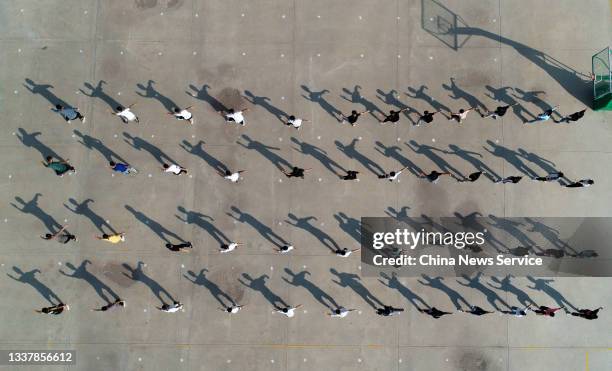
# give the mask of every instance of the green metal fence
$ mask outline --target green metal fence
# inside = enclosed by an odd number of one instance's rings
[[[601,109],[608,110],[612,109],[612,80],[611,57],[612,52],[609,47],[607,47],[593,56],[592,59],[592,70],[594,78],[593,85],[594,109]]]

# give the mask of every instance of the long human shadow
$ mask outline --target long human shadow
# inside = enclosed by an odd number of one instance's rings
[[[438,168],[443,172],[449,172],[454,175],[458,177],[463,178],[462,173],[441,157],[436,152],[444,153],[444,150],[439,149],[435,147],[424,144],[418,144],[415,140],[411,140],[405,143],[411,150],[417,154],[423,155],[435,163]]]
[[[474,277],[470,277],[464,274],[462,277],[466,282],[457,281],[460,285],[478,290],[486,296],[487,300],[492,307],[497,311],[503,310],[497,305],[497,301],[498,302],[507,308],[511,307],[496,293],[492,290],[485,286],[480,280],[482,276],[482,272],[478,272]]]
[[[385,211],[385,212],[388,216],[397,220],[400,221],[405,218],[409,218],[408,212],[411,208],[407,206],[402,206],[399,210],[394,208],[394,207],[389,206]]]
[[[454,212],[453,215],[459,222],[455,224],[457,224],[464,228],[464,230],[483,231],[488,228],[477,220],[480,218],[484,216],[479,212],[473,212],[467,215],[463,215],[458,212]],[[484,234],[484,238],[486,242],[487,246],[491,246],[499,252],[504,252],[507,250],[507,246],[493,235],[489,229],[488,232]]]
[[[559,172],[557,171],[555,163],[540,156],[532,152],[529,152],[522,148],[518,149],[519,156],[543,169],[546,174],[542,175]],[[560,178],[563,184],[568,184],[569,180],[564,176]]]
[[[346,88],[342,89],[346,96],[340,95],[345,100],[354,104],[359,104],[363,106],[365,110],[370,111],[370,115],[378,119],[374,113],[378,112],[382,115],[386,114],[382,110],[371,101],[367,99],[362,96],[360,90],[363,88],[359,85],[355,85],[352,92]]]
[[[62,303],[62,300],[47,286],[40,281],[36,276],[37,273],[41,273],[40,269],[34,269],[30,271],[25,272],[16,266],[13,266],[13,270],[18,276],[13,276],[7,272],[7,276],[17,281],[31,286],[38,291],[40,295],[52,305]]]
[[[271,228],[261,222],[251,214],[241,211],[237,206],[232,206],[231,209],[232,213],[227,213],[227,215],[239,222],[244,223],[249,225],[257,231],[263,237],[271,243],[278,247],[288,245],[287,241],[274,232]]]
[[[331,116],[339,122],[342,122],[342,113],[335,107],[324,98],[324,95],[330,91],[328,89],[324,89],[320,91],[313,91],[305,85],[301,85],[301,88],[305,91],[307,95],[301,95],[306,99],[314,103],[316,103]]]
[[[508,86],[497,88],[492,87],[494,86],[486,85],[485,88],[491,93],[484,93],[488,97],[504,104],[512,106],[513,113],[522,121],[529,121],[535,118],[535,115],[528,110],[511,96],[507,91],[513,89],[512,87]]]
[[[524,225],[523,223],[507,218],[501,218],[491,214],[489,214],[489,218],[493,223],[490,222],[486,223],[493,227],[504,231],[514,237],[518,241],[521,246],[532,246],[536,244],[527,234],[522,231],[519,227]]]
[[[375,150],[387,157],[392,158],[399,162],[402,166],[407,168],[413,175],[417,176],[421,176],[423,170],[409,159],[401,154],[399,153],[403,150],[398,146],[387,146],[379,141],[374,142],[376,145]]]
[[[264,157],[280,170],[290,169],[292,166],[289,162],[273,151],[280,151],[280,148],[266,145],[256,140],[252,140],[248,135],[243,134],[241,138],[245,143],[239,141],[236,143],[246,149],[253,150],[257,152]]]
[[[335,214],[334,213],[334,217],[339,224],[339,227],[346,233],[354,239],[359,243],[361,243],[361,220],[350,217],[343,212],[339,212]]]
[[[469,151],[458,146],[450,143],[449,147],[450,151],[442,151],[447,154],[455,155],[461,158],[472,165],[477,171],[482,171],[486,177],[492,181],[495,181],[501,178],[498,174],[487,165],[478,158],[484,157],[479,152]]]
[[[524,102],[533,104],[537,106],[542,112],[553,108],[549,103],[540,98],[540,95],[546,94],[545,92],[540,90],[528,91],[523,90],[515,87],[513,90],[519,94],[520,96],[516,94],[512,94],[513,97]]]
[[[189,85],[189,88],[195,92],[195,94],[191,92],[187,91],[185,93],[193,97],[204,101],[208,103],[214,111],[221,112],[228,111],[229,108],[209,93],[210,86],[208,84],[204,84],[200,89],[193,85]]]
[[[538,233],[544,237],[549,243],[557,248],[567,252],[570,250],[575,253],[578,252],[574,249],[567,243],[559,238],[559,230],[551,227],[537,220],[531,218],[525,217],[524,220],[532,226],[527,232],[533,232]]]
[[[204,148],[205,142],[201,140],[197,143],[193,144],[186,140],[183,140],[181,144],[180,143],[181,148],[195,156],[197,156],[204,160],[208,165],[220,173],[224,173],[230,169],[227,166],[217,159],[208,153]]]
[[[173,243],[177,240],[185,243],[186,241],[175,233],[169,230],[163,226],[158,222],[150,218],[143,213],[134,209],[134,208],[129,205],[125,205],[126,210],[127,210],[139,221],[148,227],[161,239],[167,243]],[[174,239],[173,242],[168,236]]]
[[[534,177],[539,176],[535,172],[524,163],[521,159],[522,156],[517,152],[510,149],[504,146],[497,144],[490,140],[486,140],[487,144],[492,148],[490,149],[483,146],[485,150],[495,156],[503,159],[509,163],[513,166],[519,171],[525,175],[529,177]]]
[[[156,281],[151,278],[143,271],[144,264],[142,261],[138,261],[136,268],[132,268],[129,264],[123,262],[122,266],[130,273],[123,272],[123,275],[135,281],[141,282],[147,286],[158,299],[163,304],[169,304],[162,297],[162,293],[171,304],[176,301],[172,295]]]
[[[239,282],[252,290],[260,292],[264,297],[274,308],[278,309],[285,308],[289,306],[282,298],[270,290],[266,284],[266,280],[270,278],[266,273],[256,278],[252,278],[248,273],[243,273],[242,276],[244,282],[241,278],[237,278]]]
[[[128,162],[115,152],[109,148],[99,139],[86,134],[81,133],[80,131],[75,129],[73,132],[76,136],[80,138],[79,143],[83,145],[88,149],[98,151],[108,162],[112,161],[124,163]]]
[[[322,230],[312,224],[311,225],[311,220],[317,221],[317,218],[313,216],[310,216],[299,218],[293,213],[289,213],[288,216],[289,220],[285,220],[285,222],[292,226],[302,229],[311,234],[319,240],[319,242],[334,252],[340,248],[334,239],[328,234]]]
[[[36,138],[43,133],[39,132],[34,132],[28,133],[24,128],[18,128],[18,133],[16,133],[17,138],[21,141],[24,146],[36,149],[40,153],[43,158],[50,156],[61,161],[64,161],[64,158],[59,155],[53,150],[49,147]]]
[[[38,204],[38,198],[43,195],[40,193],[36,193],[31,200],[27,202],[20,197],[15,197],[16,202],[20,204],[21,208],[12,202],[11,205],[23,213],[32,215],[39,219],[45,226],[50,233],[54,233],[62,227],[52,216],[41,209]]]
[[[390,206],[384,211],[389,217],[393,218],[399,222],[409,225],[411,229],[417,231],[427,227],[433,228],[435,226],[430,218],[422,218],[410,217],[408,214],[408,210],[410,210],[410,207],[406,206],[401,207],[399,210]]]
[[[25,78],[26,84],[22,85],[30,92],[36,95],[40,95],[44,98],[53,106],[58,105],[58,104],[64,107],[73,107],[65,101],[56,96],[50,89],[54,88],[54,86],[49,84],[38,84],[29,78]]]
[[[168,112],[174,112],[174,108],[177,108],[178,106],[176,103],[166,96],[162,94],[154,87],[156,81],[148,80],[146,86],[142,84],[138,83],[137,86],[140,89],[144,91],[142,92],[136,91],[137,94],[142,97],[155,99],[161,103]]]
[[[176,164],[176,162],[160,149],[154,145],[147,141],[137,136],[133,136],[125,131],[123,134],[125,138],[124,141],[137,150],[143,150],[148,152],[161,164],[167,163]]]
[[[525,307],[529,305],[536,305],[536,303],[522,290],[512,284],[511,279],[515,276],[509,275],[501,279],[494,277],[490,277],[492,281],[500,286],[494,286],[487,282],[487,285],[495,289],[507,292],[509,294],[513,294],[517,299],[521,305],[521,306]]]
[[[66,263],[66,266],[73,271],[70,275],[60,269],[59,272],[65,276],[83,280],[90,284],[92,287],[101,298],[109,304],[114,302],[120,298],[108,285],[103,282],[90,272],[87,269],[87,265],[92,263],[90,260],[86,259],[77,267],[70,263]]]
[[[326,168],[335,175],[339,176],[340,175],[346,173],[346,169],[340,165],[335,161],[329,157],[327,151],[324,150],[316,146],[300,140],[292,136],[291,141],[300,147],[294,149],[303,154],[314,158],[320,162]]]
[[[284,277],[281,278],[287,283],[296,287],[302,287],[309,291],[312,296],[320,303],[331,310],[334,310],[340,307],[336,301],[331,296],[309,280],[306,278],[312,274],[305,270],[300,272],[294,273],[290,268],[285,268],[284,271],[290,276],[290,280]]]
[[[386,93],[382,89],[377,89],[376,91],[378,95],[377,96],[381,101],[388,105],[396,107],[399,110],[408,109],[403,112],[404,116],[409,119],[412,124],[416,124],[416,121],[411,117],[411,113],[415,113],[420,116],[420,113],[415,109],[402,102],[398,99],[399,93],[393,89]]]
[[[79,89],[80,92],[86,96],[94,98],[99,98],[109,106],[112,110],[116,110],[118,107],[122,107],[123,105],[105,92],[104,93],[103,86],[108,83],[103,80],[99,80],[96,86],[94,86],[90,83],[86,82],[84,84],[85,87],[91,91],[88,93],[82,89]]]
[[[342,287],[349,287],[356,293],[369,305],[376,309],[384,306],[384,304],[376,297],[361,283],[361,279],[359,275],[350,273],[342,272],[337,271],[335,268],[331,268],[330,272],[337,277],[338,281],[334,280],[331,281]]]
[[[528,286],[528,288],[545,293],[555,301],[559,307],[569,307],[577,311],[579,309],[571,303],[559,292],[549,284],[555,281],[552,279],[547,279],[541,278],[537,279],[531,276],[527,276],[527,279],[531,281],[534,287]]]
[[[188,275],[183,275],[186,279],[193,283],[204,287],[209,290],[210,294],[218,301],[220,305],[224,308],[228,307],[230,305],[234,306],[236,303],[233,298],[226,293],[215,283],[209,280],[206,276],[205,272],[209,272],[209,270],[203,267],[198,274],[190,270],[188,271]]]
[[[113,233],[117,233],[115,229],[102,217],[96,213],[91,209],[90,204],[96,202],[90,198],[84,200],[80,203],[73,198],[69,198],[69,203],[72,204],[73,209],[68,205],[64,203],[63,205],[70,211],[77,215],[81,215],[89,219],[96,228],[102,233],[108,233],[109,231]]]
[[[178,206],[177,208],[179,212],[183,213],[184,217],[178,216],[180,215],[175,215],[176,218],[186,223],[190,224],[194,224],[198,226],[207,232],[212,238],[216,240],[219,245],[228,244],[232,241],[222,232],[222,231],[213,224],[214,220],[213,218],[209,216],[199,212],[193,211],[188,210],[181,206]]]
[[[339,150],[345,154],[349,158],[357,161],[363,166],[371,172],[378,176],[386,174],[383,168],[375,162],[360,152],[356,148],[356,143],[360,140],[356,138],[346,145],[337,140],[333,141]]]
[[[428,90],[428,86],[422,85],[417,89],[410,87],[407,88],[408,92],[404,94],[410,97],[415,99],[422,100],[429,104],[435,111],[441,111],[452,112],[449,108],[432,97],[425,92],[425,90]]]
[[[382,284],[392,289],[395,289],[405,298],[418,310],[427,308],[427,309],[431,308],[423,299],[412,291],[406,286],[401,283],[397,277],[397,273],[392,272],[390,276],[383,272],[380,272],[380,276],[387,280],[386,284],[383,280],[378,279]]]
[[[488,108],[477,98],[473,95],[458,86],[454,78],[452,76],[450,79],[450,85],[442,84],[442,87],[453,95],[449,95],[449,97],[455,100],[464,100],[467,104],[469,108],[476,108],[484,112],[488,112]]]
[[[277,107],[270,103],[271,98],[263,96],[258,96],[254,95],[251,91],[245,89],[244,93],[244,97],[246,100],[254,105],[257,105],[263,108],[271,114],[275,116],[278,120],[284,123],[289,116],[286,112]]]
[[[421,275],[425,281],[417,280],[420,284],[434,288],[442,291],[447,294],[456,309],[462,309],[460,302],[464,303],[469,309],[472,305],[462,296],[458,292],[451,288],[446,285],[442,282],[444,278],[442,277],[430,277],[424,274]]]

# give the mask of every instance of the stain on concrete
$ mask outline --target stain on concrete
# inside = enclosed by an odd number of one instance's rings
[[[157,0],[135,0],[135,4],[138,9],[150,9],[156,7],[158,2]]]
[[[492,371],[490,363],[486,357],[483,354],[475,352],[467,352],[460,355],[457,360],[457,371]]]
[[[183,3],[183,0],[170,0],[166,2],[159,3],[158,0],[135,0],[135,4],[137,8],[142,10],[155,8],[159,4],[161,9],[176,9],[181,7]]]
[[[105,264],[101,271],[106,278],[117,284],[122,287],[129,287],[131,286],[136,282],[123,273],[127,273],[125,269],[121,263],[115,262],[110,262]]]
[[[227,107],[237,109],[245,108],[246,104],[239,90],[231,87],[226,87],[217,95],[217,99],[221,102]]]

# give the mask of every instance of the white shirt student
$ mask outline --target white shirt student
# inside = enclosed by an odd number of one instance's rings
[[[237,111],[233,109],[229,109],[224,115],[225,118],[227,122],[235,122],[243,126],[245,125],[245,119],[243,113],[244,112],[248,110],[249,109],[245,109]]]
[[[173,313],[178,311],[182,309],[183,308],[183,304],[179,302],[174,302],[174,303],[170,305],[166,304],[163,304],[162,307],[158,308],[160,310],[169,313]]]
[[[289,115],[286,125],[291,126],[299,130],[303,122],[308,122],[308,120],[304,120],[293,115],[291,115],[290,117]]]
[[[178,119],[178,120],[182,120],[189,121],[191,125],[192,123],[193,125],[193,115],[188,109],[192,107],[188,107],[184,109],[175,108],[173,113],[174,117]]]
[[[220,253],[228,253],[235,250],[237,247],[243,245],[242,243],[232,242],[226,245],[221,245],[220,249]]]
[[[238,182],[240,179],[240,174],[244,172],[245,172],[245,170],[241,170],[234,172],[228,170],[223,173],[220,172],[220,174],[223,178],[228,180],[234,183]]]
[[[284,254],[288,253],[294,249],[294,246],[290,245],[282,245],[277,251],[282,254]]]
[[[165,172],[172,173],[176,175],[180,175],[184,173],[187,173],[187,170],[178,165],[174,164],[169,164],[171,165],[165,164],[163,166],[163,171]]]
[[[328,314],[330,317],[343,318],[347,316],[351,311],[354,311],[354,309],[347,309],[343,307],[340,307],[329,313]]]
[[[301,307],[302,305],[300,304],[295,307],[289,307],[277,309],[274,310],[274,312],[285,315],[286,317],[291,318],[295,316],[295,310]]]
[[[125,123],[135,121],[137,124],[139,121],[138,117],[129,109],[134,105],[131,105],[126,108],[119,106],[115,109],[119,112],[115,113],[115,115],[119,116],[122,120]]]

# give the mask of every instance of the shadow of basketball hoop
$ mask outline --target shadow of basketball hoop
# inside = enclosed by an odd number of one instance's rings
[[[422,0],[421,11],[421,23],[423,29],[452,49],[457,50],[463,46],[472,35],[461,35],[455,31],[459,28],[465,28],[469,27],[465,21],[458,15],[434,0]]]

